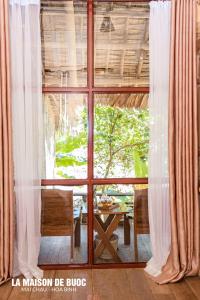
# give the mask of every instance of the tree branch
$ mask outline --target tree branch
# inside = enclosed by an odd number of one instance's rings
[[[119,148],[113,152],[112,151],[112,156],[119,152],[120,151],[126,148],[131,147],[135,147],[141,145],[142,145],[148,142],[148,140],[140,143],[131,144],[127,144]]]

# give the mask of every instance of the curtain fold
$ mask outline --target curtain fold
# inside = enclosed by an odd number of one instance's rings
[[[198,147],[197,124],[197,87],[196,64],[196,0],[173,0],[172,5],[171,42],[170,86],[169,109],[169,190],[171,213],[171,249],[167,262],[162,271],[161,275],[154,279],[159,283],[175,282],[186,276],[196,275],[199,273],[200,263],[199,259],[200,255],[199,214],[198,184]]]
[[[170,229],[169,185],[168,162],[168,109],[169,87],[169,73],[170,51],[170,32],[171,10],[171,2],[167,1],[151,1],[150,6],[149,35],[150,67],[150,90],[149,103],[150,125],[149,163],[149,171],[148,200],[149,214],[150,232],[152,257],[148,263],[145,271],[151,275],[156,276],[160,274],[162,267],[166,262],[169,253],[171,236]]]
[[[10,48],[9,37],[8,16],[9,16],[7,0],[2,0],[0,3],[0,122],[1,126],[0,131],[0,285],[11,277],[12,273],[13,257],[14,222],[14,214],[13,179],[12,145],[11,102],[11,97],[10,92],[11,88],[10,75]]]
[[[15,258],[14,275],[21,273],[27,278],[35,277],[39,278],[43,276],[42,271],[37,267],[40,244],[41,200],[41,193],[40,189],[41,179],[41,161],[42,149],[41,145],[42,131],[42,83],[41,76],[42,72],[41,61],[40,13],[40,1],[32,0],[10,0],[10,25],[11,43],[12,75],[13,129],[14,176],[15,180],[16,210],[17,234],[15,252]]]

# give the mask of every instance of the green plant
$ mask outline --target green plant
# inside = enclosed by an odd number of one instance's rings
[[[116,171],[118,176],[123,177],[134,177],[146,177],[148,172],[147,157],[148,151],[149,129],[148,120],[149,114],[147,109],[124,108],[107,106],[99,104],[95,104],[94,123],[94,163],[96,176],[104,178],[116,176]],[[74,178],[67,173],[67,168],[73,166],[77,167],[84,166],[87,164],[86,156],[81,154],[86,152],[87,146],[87,111],[85,107],[81,113],[79,122],[80,124],[79,132],[73,134],[69,131],[63,136],[57,133],[56,140],[56,160],[55,162],[58,175],[65,178]]]
[[[111,177],[115,175],[116,171],[116,166],[120,166],[118,172],[121,171],[121,175],[127,176],[131,174],[138,177],[143,177],[147,176],[147,165],[148,143],[149,136],[148,115],[148,110],[133,109],[104,106],[98,103],[95,107],[95,115],[94,138],[95,166],[98,177]]]

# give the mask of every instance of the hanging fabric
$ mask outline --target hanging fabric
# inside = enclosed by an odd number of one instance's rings
[[[171,237],[170,228],[169,186],[168,163],[168,109],[169,87],[169,74],[170,52],[170,31],[171,1],[151,1],[150,6],[149,37],[150,65],[150,92],[149,103],[150,125],[149,163],[149,174],[148,197],[149,217],[152,257],[146,266],[146,272],[154,276],[160,275],[162,267],[165,263],[169,254]]]
[[[15,266],[14,275],[21,273],[27,278],[35,277],[40,279],[44,273],[37,267],[40,244],[40,235],[41,193],[40,189],[41,179],[41,170],[42,166],[41,159],[42,149],[41,145],[42,131],[42,98],[42,81],[41,76],[42,72],[41,59],[40,13],[40,0],[10,0],[10,23],[11,45],[12,83],[13,125],[13,142],[14,164],[15,189],[16,201],[16,221],[17,225],[15,255]]]
[[[169,118],[169,189],[171,225],[171,247],[169,256],[166,264],[163,268],[161,275],[155,278],[157,282],[162,283],[175,282],[186,276],[194,276],[199,274],[200,268],[200,234],[199,236],[200,224],[198,186],[198,140],[197,117],[198,110],[197,99],[197,75],[196,64],[197,60],[196,51],[196,24],[197,2],[194,0],[177,0],[172,2],[171,49],[170,76]]]
[[[9,6],[7,0],[2,0],[0,3],[0,122],[1,126],[0,133],[0,285],[9,279],[12,275],[13,259],[14,237],[14,204],[13,181],[13,168],[12,145],[12,129],[11,106],[11,91],[10,68],[10,52],[9,29]]]

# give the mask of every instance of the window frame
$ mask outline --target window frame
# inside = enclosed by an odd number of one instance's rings
[[[96,185],[121,184],[148,184],[148,178],[95,178],[94,175],[94,134],[94,95],[106,93],[111,94],[122,93],[120,94],[128,93],[132,93],[136,94],[140,93],[149,94],[149,87],[95,87],[94,84],[94,2],[127,2],[124,0],[97,0],[99,1],[91,0],[87,0],[87,87],[42,87],[42,94],[50,94],[62,93],[71,94],[87,94],[88,116],[88,150],[87,179],[41,179],[41,186],[76,186],[87,185],[88,222],[87,226],[88,232],[88,262],[81,264],[57,264],[39,265],[43,269],[60,269],[87,268],[85,269],[94,268],[113,268],[136,267],[145,267],[146,262],[139,262],[125,263],[127,262],[118,263],[94,264],[93,237],[93,187]],[[138,3],[140,2],[147,3],[151,0],[129,0],[128,2],[134,2]]]

